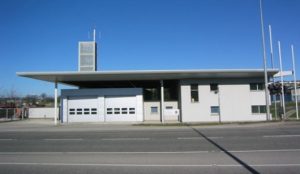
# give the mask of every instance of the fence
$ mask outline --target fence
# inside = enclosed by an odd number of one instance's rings
[[[14,120],[28,118],[28,109],[26,108],[0,108],[0,120]]]

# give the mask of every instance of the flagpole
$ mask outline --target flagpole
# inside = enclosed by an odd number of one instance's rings
[[[283,76],[282,60],[281,51],[281,45],[279,40],[278,43],[278,49],[279,53],[278,51],[279,56],[280,70],[281,86],[282,90],[281,88],[282,103],[283,113],[283,118],[286,119],[286,116],[285,103],[284,87]]]
[[[262,40],[263,53],[264,65],[264,74],[265,88],[265,92],[266,108],[266,120],[270,120],[271,119],[270,116],[269,98],[268,90],[267,85],[268,87],[268,83],[267,66],[266,54],[265,41],[264,26],[263,17],[262,4],[262,0],[260,0],[260,14],[261,24]]]
[[[294,89],[295,93],[294,91],[295,99],[296,112],[296,116],[297,120],[299,120],[298,109],[298,98],[297,94],[298,96],[297,91],[296,76],[295,60],[294,50],[294,46],[292,45],[291,44],[292,57],[293,69],[294,85]]]
[[[274,65],[273,49],[272,33],[272,29],[270,24],[269,27],[269,32],[270,46],[270,50],[271,60],[272,68],[273,70],[275,66]],[[275,96],[274,108],[275,110],[275,120],[279,119],[278,118],[277,113],[277,96],[276,94],[274,95],[272,95],[273,100],[274,100],[274,96]],[[275,79],[273,76],[272,82],[273,80],[273,84],[275,83]]]

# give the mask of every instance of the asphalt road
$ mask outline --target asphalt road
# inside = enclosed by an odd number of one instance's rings
[[[11,123],[0,123],[0,173],[73,173],[143,173],[147,174],[158,173],[300,173],[300,122],[274,123],[243,125],[210,126],[204,127],[197,126],[175,127],[150,127],[123,125],[82,124],[59,126],[53,126],[49,124],[33,124],[29,122],[21,123]]]

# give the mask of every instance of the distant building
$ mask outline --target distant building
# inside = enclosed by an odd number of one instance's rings
[[[295,94],[295,90],[293,89],[291,91],[291,95],[292,101],[294,101],[295,103],[296,99],[295,95],[297,92],[297,99],[299,103],[300,99],[300,88],[299,86],[296,90],[297,90]]]

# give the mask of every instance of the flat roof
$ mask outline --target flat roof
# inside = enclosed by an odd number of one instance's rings
[[[69,85],[77,86],[78,82],[82,82],[101,81],[124,81],[147,80],[165,80],[196,79],[219,78],[251,78],[264,77],[264,69],[211,69],[209,70],[135,70],[113,71],[104,71],[86,72],[74,71],[52,72],[17,72],[18,76],[24,77],[50,82],[54,82],[61,83]],[[268,69],[268,76],[272,76],[277,73],[278,73],[278,69]]]

